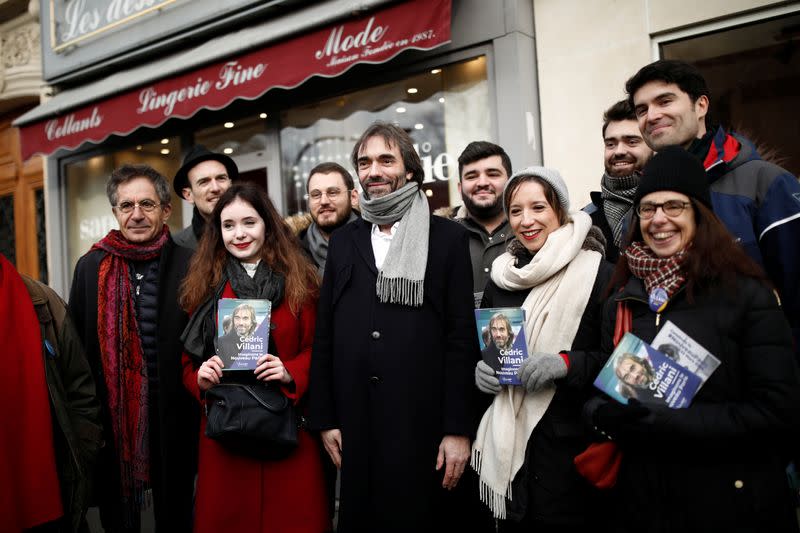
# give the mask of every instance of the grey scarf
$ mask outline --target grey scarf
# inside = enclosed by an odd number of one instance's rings
[[[378,274],[376,290],[379,301],[386,303],[393,303],[417,307],[423,304],[423,287],[428,255],[430,219],[428,200],[415,181],[383,197],[367,200],[362,192],[360,198],[363,219],[377,225],[388,225],[400,220],[396,233],[392,239],[383,265]]]
[[[318,266],[318,275],[320,279],[323,277],[328,250],[328,240],[323,236],[322,232],[315,221],[309,227],[305,236],[309,251],[313,259]],[[341,225],[345,225],[357,219],[357,215],[351,211],[349,219]]]
[[[601,182],[601,194],[605,215],[612,230],[614,243],[617,247],[621,246],[622,235],[625,224],[625,220],[633,206],[633,199],[639,184],[640,178],[639,174],[635,173],[629,176],[613,177],[604,172]]]

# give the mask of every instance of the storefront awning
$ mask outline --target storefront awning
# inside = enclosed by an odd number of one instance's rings
[[[407,49],[430,50],[450,41],[451,0],[410,0],[348,21],[280,42],[271,46],[239,55],[88,104],[27,123],[25,115],[18,119],[23,160],[37,154],[48,154],[60,149],[74,149],[85,142],[100,143],[111,135],[127,135],[141,127],[155,128],[172,118],[189,118],[202,109],[219,110],[238,99],[255,100],[274,88],[290,89],[300,85],[313,76],[336,77],[357,64],[379,64],[390,60]]]

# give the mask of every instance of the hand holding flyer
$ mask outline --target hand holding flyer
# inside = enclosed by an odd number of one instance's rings
[[[628,404],[629,399],[635,399],[644,404],[661,405],[676,409],[688,407],[699,389],[720,362],[706,351],[704,356],[696,355],[692,357],[699,362],[704,357],[710,357],[709,363],[695,368],[712,368],[706,373],[700,374],[677,363],[666,354],[657,350],[631,333],[626,333],[593,384],[620,403]],[[680,331],[673,325],[674,330]]]
[[[483,360],[495,371],[501,385],[521,385],[520,380],[517,375],[518,370],[528,355],[524,326],[525,317],[523,308],[491,308],[491,309],[475,309],[478,337]]]
[[[218,301],[218,328],[217,351],[224,363],[223,372],[242,370],[252,370],[256,368],[258,359],[267,354],[269,337],[271,308],[270,300],[254,299],[231,299],[225,298]]]

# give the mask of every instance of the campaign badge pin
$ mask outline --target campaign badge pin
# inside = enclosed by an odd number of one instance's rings
[[[668,299],[668,295],[665,289],[661,287],[656,287],[650,291],[649,298],[649,305],[650,309],[654,312],[659,312]]]

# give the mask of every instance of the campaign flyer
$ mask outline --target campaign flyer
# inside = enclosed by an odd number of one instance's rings
[[[661,405],[676,409],[688,407],[705,379],[687,368],[677,363],[670,357],[654,348],[631,333],[626,333],[595,380],[594,385],[619,402],[626,404],[630,398],[636,399],[644,404]]]
[[[268,346],[271,312],[271,301],[262,299],[237,299],[223,298],[218,301],[217,330],[218,328],[217,351],[224,364],[223,371],[252,370],[256,369],[256,361],[262,356],[268,353]]]
[[[705,382],[708,378],[720,364],[719,360],[688,335],[679,328],[672,321],[667,321],[653,340],[651,345],[672,359],[677,363],[698,375]]]
[[[475,309],[477,332],[483,360],[494,369],[501,385],[520,385],[521,383],[517,375],[517,371],[528,354],[524,328],[525,312],[522,308],[492,308],[488,309]]]

